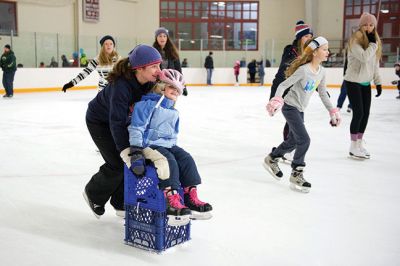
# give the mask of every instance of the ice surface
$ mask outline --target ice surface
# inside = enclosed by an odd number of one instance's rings
[[[282,140],[283,116],[279,114],[272,118],[267,116],[265,106],[269,93],[268,87],[189,87],[189,96],[180,98],[177,105],[181,115],[179,144],[194,156],[203,180],[198,192],[201,199],[212,203],[214,217],[208,221],[192,221],[191,241],[160,255],[140,250],[124,244],[124,220],[115,216],[113,209],[107,204],[106,213],[99,221],[94,217],[84,201],[81,193],[85,185],[102,163],[85,125],[86,104],[97,94],[95,90],[52,93],[18,94],[11,100],[0,99],[0,265],[69,265],[136,265],[375,265],[400,265],[400,180],[398,168],[400,152],[400,100],[396,100],[397,90],[384,90],[380,98],[373,97],[370,119],[365,135],[366,145],[371,154],[371,160],[357,161],[348,158],[350,114],[342,111],[343,122],[340,128],[329,127],[329,116],[318,96],[314,95],[305,114],[305,123],[311,137],[311,146],[307,155],[305,177],[313,185],[310,194],[303,194],[289,190],[290,165],[281,165],[285,177],[279,183],[261,165],[265,155]],[[339,90],[332,89],[332,102],[336,103]]]

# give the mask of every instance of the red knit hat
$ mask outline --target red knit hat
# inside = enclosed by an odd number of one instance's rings
[[[304,21],[300,20],[296,23],[295,31],[296,39],[298,40],[302,38],[304,36],[308,34],[314,35],[309,25],[305,24]]]

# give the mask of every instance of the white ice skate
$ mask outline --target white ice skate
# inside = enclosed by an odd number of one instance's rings
[[[303,193],[307,193],[309,192],[311,188],[311,184],[304,179],[303,175],[303,171],[304,167],[298,166],[294,169],[293,168],[290,178],[290,188],[293,190],[298,191]]]
[[[273,159],[269,154],[268,156],[264,158],[263,165],[264,167],[275,179],[280,180],[282,179],[283,175],[283,174],[279,167],[277,158]]]
[[[367,158],[365,153],[360,149],[358,141],[351,141],[351,145],[350,147],[349,154],[350,158],[358,160],[363,160]]]
[[[357,142],[358,146],[360,150],[360,151],[364,153],[365,159],[370,159],[370,153],[366,150],[365,145],[364,147],[365,141],[362,139],[358,139]]]

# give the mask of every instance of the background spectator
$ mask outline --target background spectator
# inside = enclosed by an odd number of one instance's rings
[[[16,64],[16,58],[13,51],[12,52],[11,47],[8,43],[4,47],[4,53],[2,54],[0,63],[3,73],[3,75],[2,82],[5,89],[6,93],[3,97],[4,98],[9,98],[13,97],[13,83],[16,70],[17,69]]]
[[[66,56],[67,55],[63,55],[61,56],[62,62],[62,67],[69,67],[71,66]]]
[[[212,57],[213,53],[214,52],[210,51],[208,56],[205,59],[204,67],[206,68],[207,74],[207,85],[212,85],[212,81],[211,83],[212,78],[212,74],[214,67],[213,59]]]
[[[51,59],[51,61],[49,65],[49,67],[58,67],[58,63],[59,62],[55,61],[54,55]]]
[[[254,59],[248,64],[247,68],[248,66],[248,72],[250,76],[250,83],[255,83],[256,67],[256,60]]]
[[[188,58],[184,58],[182,62],[181,67],[189,67],[187,59]]]

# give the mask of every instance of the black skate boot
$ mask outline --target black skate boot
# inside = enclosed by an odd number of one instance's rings
[[[303,173],[304,167],[302,166],[297,166],[297,167],[293,169],[290,178],[290,187],[291,189],[305,193],[307,193],[310,191],[311,185],[310,183],[306,181],[303,177]]]
[[[203,202],[198,198],[197,194],[197,190],[196,186],[189,186],[191,187],[186,187],[184,190],[184,199],[185,205],[189,207],[192,213],[191,218],[190,216],[191,219],[206,220],[211,218],[212,217],[211,210],[212,212],[212,207],[209,203]]]
[[[275,179],[280,180],[282,179],[283,175],[282,171],[280,169],[278,164],[279,158],[272,158],[271,154],[270,156],[269,154],[264,160],[263,165],[266,170],[271,173],[271,174]]]
[[[99,219],[101,215],[103,215],[105,213],[105,209],[104,206],[93,203],[88,196],[87,190],[86,187],[83,193],[83,196],[88,205],[91,209],[97,219]]]
[[[168,218],[168,224],[171,226],[182,226],[188,224],[190,221],[191,210],[187,207],[181,203],[182,200],[179,193],[175,190],[170,189],[170,190],[163,191],[166,199],[166,204],[167,206],[166,211]]]

